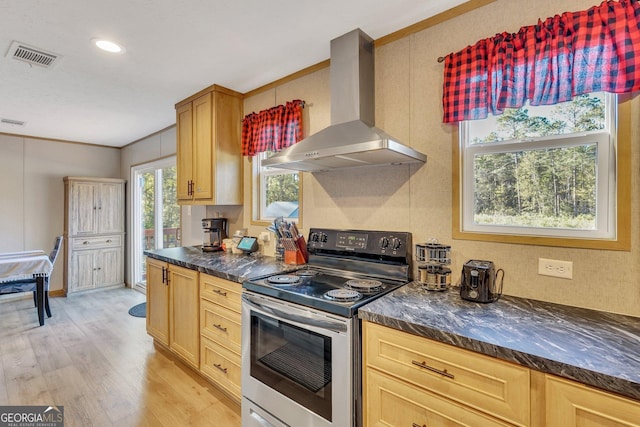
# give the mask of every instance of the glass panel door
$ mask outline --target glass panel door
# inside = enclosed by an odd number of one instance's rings
[[[133,268],[134,288],[145,292],[146,286],[146,261],[145,250],[175,247],[180,246],[180,207],[177,203],[176,192],[176,164],[175,156],[148,164],[132,168],[132,180],[134,184],[133,207]]]

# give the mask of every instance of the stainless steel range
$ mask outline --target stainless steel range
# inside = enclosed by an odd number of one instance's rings
[[[243,282],[242,313],[242,427],[330,427],[359,427],[361,423],[361,362],[360,323],[356,313],[359,307],[411,281],[411,234],[404,232],[323,229],[311,228],[307,245],[309,263],[294,272]]]

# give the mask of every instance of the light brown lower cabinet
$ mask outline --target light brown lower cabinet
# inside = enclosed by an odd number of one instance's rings
[[[155,338],[158,342],[167,347],[184,361],[195,369],[199,369],[200,355],[199,314],[199,301],[198,272],[147,257],[147,333]]]
[[[572,381],[528,369],[522,366],[369,322],[363,320],[363,399],[365,427],[392,426],[424,427],[453,426],[504,426],[621,427],[640,426],[640,402],[609,393]]]
[[[467,407],[456,402],[425,390],[408,382],[400,381],[396,378],[373,369],[368,369],[365,381],[365,402],[367,410],[365,426],[406,426],[410,427],[437,426],[508,426],[512,425]]]
[[[214,383],[231,398],[239,403],[241,399],[241,298],[242,289],[241,284],[229,281],[216,277],[200,273],[200,299],[201,373]]]
[[[609,427],[623,427],[640,426],[640,402],[618,396],[578,383],[550,375],[545,375],[545,403],[546,425],[551,426]]]
[[[159,343],[167,347],[183,361],[194,368],[233,400],[240,404],[241,396],[241,284],[226,280],[150,258],[147,258],[147,332]]]
[[[198,271],[172,265],[169,268],[169,282],[170,295],[169,304],[169,318],[170,322],[169,347],[186,362],[196,369],[199,369],[200,359],[199,314],[199,308]]]
[[[201,339],[201,373],[214,383],[233,400],[240,404],[241,396],[241,364],[240,359],[237,354],[230,351],[224,347],[211,340],[203,336]]]
[[[146,296],[147,302],[146,325],[147,333],[153,337],[157,341],[165,346],[169,347],[169,287],[166,278],[166,273],[168,270],[168,263],[150,258],[146,259]]]

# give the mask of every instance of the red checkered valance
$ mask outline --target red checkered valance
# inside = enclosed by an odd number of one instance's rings
[[[529,101],[531,105],[548,105],[571,100],[574,96],[597,91],[616,93],[626,93],[640,90],[640,6],[638,0],[620,0],[616,1],[606,1],[585,11],[564,13],[522,28],[516,33],[504,33],[482,40],[458,52],[447,55],[445,59],[443,103],[445,123],[487,118],[488,114],[501,114],[505,108],[519,108]]]
[[[271,151],[277,152],[294,144],[301,140],[303,136],[302,111],[305,101],[295,100],[257,113],[252,113],[245,116],[242,122],[242,154],[245,156],[254,156],[260,152]]]

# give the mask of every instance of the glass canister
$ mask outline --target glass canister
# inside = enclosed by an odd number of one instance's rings
[[[423,288],[430,291],[443,291],[449,288],[451,284],[451,269],[443,266],[439,265],[430,264],[425,267],[426,271],[426,280],[421,282]]]

